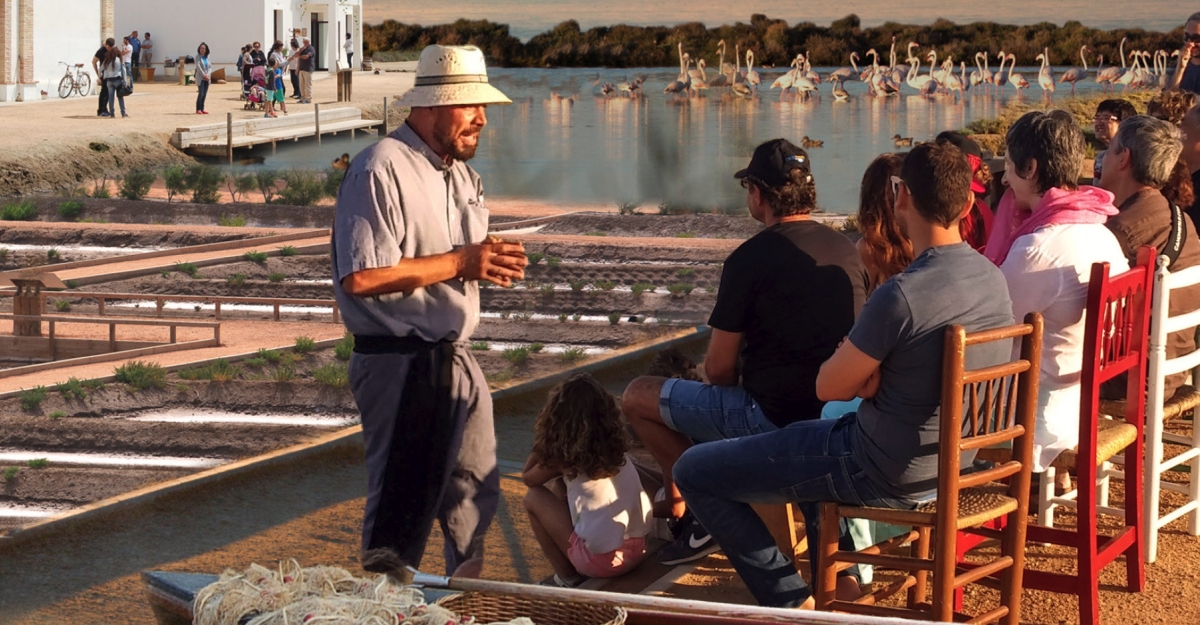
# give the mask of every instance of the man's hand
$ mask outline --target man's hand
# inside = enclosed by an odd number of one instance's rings
[[[485,280],[504,287],[510,286],[513,280],[524,280],[524,268],[528,263],[523,244],[508,242],[484,242],[484,243],[462,246],[458,251],[459,262],[458,275],[464,279],[475,280]]]

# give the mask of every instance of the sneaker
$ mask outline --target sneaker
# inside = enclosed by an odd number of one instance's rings
[[[587,581],[588,578],[579,574],[569,578],[564,578],[556,573],[550,579],[543,582],[543,585],[555,587],[572,589],[578,587]]]
[[[720,550],[719,545],[689,512],[674,528],[676,538],[674,542],[662,548],[659,554],[659,560],[661,564],[670,566],[677,565],[701,559]]]
[[[105,118],[109,118],[113,117],[112,115],[106,112],[101,114],[98,116]]]

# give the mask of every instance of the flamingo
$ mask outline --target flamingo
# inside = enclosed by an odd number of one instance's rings
[[[1080,57],[1083,64],[1083,69],[1073,68],[1066,71],[1059,79],[1059,84],[1068,83],[1071,85],[1071,96],[1074,97],[1075,84],[1079,81],[1087,77],[1089,72],[1085,53],[1090,50],[1086,44],[1080,48]]]
[[[830,77],[833,84],[833,90],[832,88],[833,95],[836,101],[848,101],[849,97],[849,93],[845,89],[840,79]]]
[[[1120,51],[1121,67],[1118,68],[1114,65],[1101,71],[1098,67],[1098,72],[1096,82],[1102,84],[1106,84],[1105,91],[1107,91],[1109,85],[1115,89],[1116,81],[1122,77],[1126,72],[1125,54],[1123,48],[1127,38],[1123,38],[1120,43]]]
[[[721,39],[718,44],[718,49],[720,60],[719,70],[722,75],[733,75],[735,71],[735,68],[724,60],[727,52],[727,48],[725,40]]]
[[[1135,53],[1131,53],[1130,56],[1132,59],[1130,66],[1123,69],[1122,73],[1112,81],[1113,89],[1119,84],[1123,86],[1123,93],[1127,92],[1131,85],[1137,77],[1138,68],[1140,57]],[[1124,55],[1122,59],[1124,62]]]
[[[983,67],[981,73],[982,84],[989,85],[993,84],[993,75],[990,69],[989,53],[985,52],[980,52],[979,55],[982,59],[983,63]]]
[[[947,93],[955,93],[957,98],[961,96],[965,86],[962,80],[952,72],[953,64],[951,60],[947,59],[943,64],[944,76],[943,87]],[[965,78],[965,61],[962,66]]]
[[[687,70],[687,63],[688,57],[683,53],[681,41],[678,45],[680,61],[680,73],[676,80],[668,84],[664,89],[664,94],[670,94],[677,95],[690,89],[690,77]]]
[[[878,68],[878,54],[875,49],[870,49],[864,56],[869,56],[873,57],[873,61],[872,66],[863,68],[865,69],[860,74],[860,79],[864,82],[868,82]]]
[[[735,56],[735,65],[731,89],[732,95],[749,100],[752,96],[752,92],[750,88],[744,81],[744,77],[741,72],[740,62],[740,48],[737,48]]]
[[[925,93],[925,88],[928,83],[935,82],[930,75],[919,74],[920,66],[919,59],[915,59],[916,63],[910,65],[910,70],[906,82],[909,86],[921,93]],[[936,89],[936,84],[934,88]]]
[[[969,83],[971,87],[977,87],[984,82],[983,75],[983,68],[981,62],[982,53],[975,53],[974,58],[977,69],[970,74]]]
[[[778,88],[782,89],[780,96],[780,100],[782,100],[787,91],[794,88],[797,76],[795,70],[798,61],[794,60],[791,62],[792,69],[777,78],[772,84],[770,88],[771,90]]]
[[[706,67],[706,61],[701,57],[696,63],[696,68],[688,71],[691,83],[691,91],[695,91],[697,95],[700,90],[708,89]]]
[[[1001,62],[997,71],[993,76],[993,83],[994,87],[1002,87],[1004,84],[1004,78],[1003,73],[1004,69],[1004,65],[1007,60],[1007,56],[1002,49],[998,54],[998,58]]]
[[[859,72],[855,63],[858,57],[857,52],[851,52],[849,56],[851,65],[853,69],[843,67],[833,71],[829,76],[829,80],[834,81],[842,81],[853,80],[858,77]]]
[[[1048,65],[1048,48],[1045,48],[1043,53],[1038,55],[1036,60],[1040,60],[1042,65],[1038,75],[1038,83],[1043,93],[1043,97],[1049,99],[1052,103],[1055,89],[1055,82],[1052,68]]]
[[[751,49],[745,53],[746,63],[745,82],[751,86],[756,92],[761,83],[761,78],[757,71],[753,70],[754,60],[754,55]]]
[[[816,85],[821,84],[821,78],[817,72],[812,71],[807,51],[804,53],[803,76]]]
[[[1029,88],[1030,84],[1024,76],[1018,73],[1014,73],[1015,63],[1016,59],[1015,54],[1010,53],[1007,58],[1010,62],[1009,69],[1008,81],[1017,91],[1018,98],[1021,96],[1021,89]]]

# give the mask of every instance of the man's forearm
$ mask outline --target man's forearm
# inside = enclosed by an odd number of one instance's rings
[[[457,278],[461,271],[461,259],[459,253],[452,252],[426,257],[405,259],[391,267],[362,270],[345,277],[342,281],[343,287],[350,294],[356,296],[370,296],[390,293],[410,291]]]

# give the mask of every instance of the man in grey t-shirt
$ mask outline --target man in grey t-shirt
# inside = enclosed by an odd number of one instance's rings
[[[810,545],[817,545],[819,502],[911,509],[936,481],[937,436],[944,328],[959,323],[972,332],[1013,323],[1006,283],[998,268],[961,240],[957,223],[973,203],[971,167],[962,151],[950,144],[923,144],[910,152],[893,184],[897,188],[896,216],[918,255],[911,266],[873,291],[855,322],[849,336],[821,368],[816,381],[817,396],[825,401],[865,398],[859,411],[835,420],[802,421],[773,432],[694,446],[684,453],[673,469],[676,483],[693,514],[715,538],[759,604],[781,607],[806,607],[814,603],[809,590],[750,504],[796,502],[804,515]],[[1011,345],[999,344],[968,352],[970,367],[1002,363],[1011,357]],[[814,578],[819,564],[812,560]]]
[[[479,321],[479,279],[505,286],[523,278],[526,261],[523,245],[493,241],[487,234],[488,220],[479,177],[465,162],[474,156],[489,104],[508,104],[510,100],[488,84],[483,53],[474,47],[429,46],[421,53],[415,87],[395,103],[412,109],[407,120],[396,132],[360,153],[351,163],[339,192],[332,239],[334,292],[346,326],[356,339],[350,363],[350,385],[361,414],[368,478],[368,496],[364,515],[361,565],[408,582],[408,567],[418,568],[435,519],[441,523],[447,575],[476,578],[482,573],[484,536],[499,502],[499,480],[490,396],[483,374],[466,344]]]

